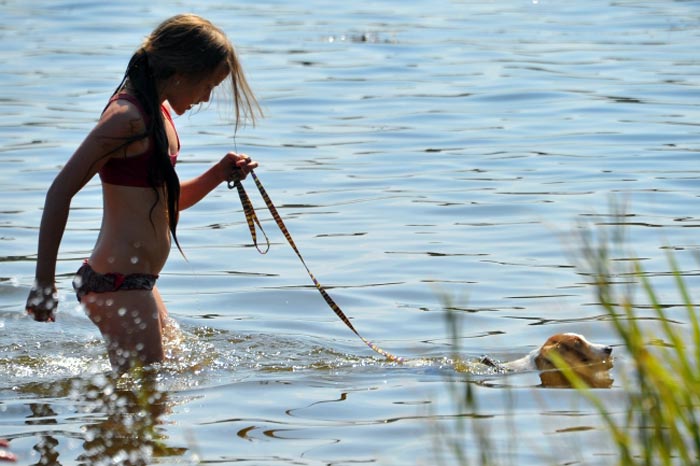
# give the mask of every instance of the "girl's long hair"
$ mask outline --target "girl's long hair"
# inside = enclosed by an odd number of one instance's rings
[[[113,95],[117,95],[127,82],[142,105],[147,117],[145,134],[138,135],[126,144],[138,139],[151,138],[154,156],[149,159],[148,180],[157,197],[151,209],[151,214],[157,205],[165,187],[170,232],[178,248],[182,253],[176,232],[179,215],[180,182],[169,157],[169,146],[161,106],[160,92],[165,83],[177,73],[190,79],[203,79],[213,73],[223,63],[227,64],[230,74],[235,114],[235,131],[246,117],[254,124],[256,114],[262,115],[260,108],[248,84],[234,48],[224,32],[205,19],[190,13],[172,17],[162,23],[147,37],[142,45],[131,57],[125,75]]]

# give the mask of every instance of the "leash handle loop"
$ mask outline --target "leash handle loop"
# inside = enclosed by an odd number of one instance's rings
[[[228,188],[231,189],[235,188],[237,189],[251,236],[254,245],[260,254],[266,254],[270,248],[270,242],[259,220],[251,202],[242,184],[240,179],[230,179],[228,182]],[[266,243],[265,250],[261,249],[257,241],[256,226],[259,228],[265,239]]]

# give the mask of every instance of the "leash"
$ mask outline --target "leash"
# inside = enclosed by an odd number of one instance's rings
[[[392,354],[363,337],[355,328],[345,314],[317,280],[307,265],[277,210],[256,174],[252,170],[250,173],[266,205],[277,225],[300,260],[317,289],[328,305],[353,333],[358,337],[370,348],[390,361],[403,362],[403,358]],[[234,177],[228,180],[228,189],[236,188],[238,192],[254,245],[261,254],[268,253],[270,246],[270,242],[262,227],[251,202],[240,180]],[[256,226],[261,230],[266,242],[266,249],[261,249],[258,244],[256,232]]]

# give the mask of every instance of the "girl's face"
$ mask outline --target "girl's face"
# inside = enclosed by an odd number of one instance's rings
[[[174,82],[170,87],[169,91],[166,98],[174,112],[178,115],[182,115],[193,107],[201,103],[207,103],[210,99],[212,90],[220,84],[228,76],[229,72],[228,66],[226,62],[222,62],[214,72],[201,78],[194,78],[187,76],[175,75]]]

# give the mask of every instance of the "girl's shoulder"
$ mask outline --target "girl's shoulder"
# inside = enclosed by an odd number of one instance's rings
[[[111,98],[104,110],[100,118],[100,125],[113,132],[126,137],[144,133],[146,129],[146,116],[142,106],[135,97],[128,94],[117,94]]]

